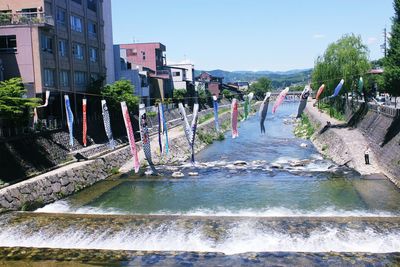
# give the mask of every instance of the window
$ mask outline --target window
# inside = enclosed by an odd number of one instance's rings
[[[173,72],[173,77],[180,77],[180,72]]]
[[[82,0],[71,0],[74,2],[78,4],[82,4]]]
[[[97,0],[87,0],[87,7],[88,9],[93,11],[96,12],[97,10]]]
[[[57,10],[56,17],[57,23],[64,25],[66,24],[66,10],[61,8],[58,8]]]
[[[133,56],[137,56],[137,50],[135,49],[126,49],[126,53],[128,57]]]
[[[16,51],[17,45],[16,39],[16,35],[10,35],[6,36],[0,36],[0,51],[9,50]]]
[[[58,44],[59,52],[59,56],[62,57],[67,57],[68,50],[67,49],[67,40],[61,39],[59,39],[59,46]]]
[[[82,19],[79,17],[72,15],[71,16],[71,29],[74,31],[78,32],[82,32]]]
[[[73,46],[73,52],[74,58],[80,60],[84,60],[84,45],[76,43],[74,43]]]
[[[64,70],[60,71],[60,85],[63,87],[68,87],[69,85],[69,72]]]
[[[53,87],[54,85],[54,70],[52,69],[44,69],[44,86],[49,87]]]
[[[36,18],[38,16],[37,12],[38,12],[37,8],[25,8],[18,11],[16,12],[19,13],[20,13],[22,17],[27,18]]]
[[[142,59],[145,60],[146,60],[146,54],[143,50],[141,53],[142,53]]]
[[[95,37],[96,39],[97,35],[97,26],[94,22],[90,21],[88,23],[88,31],[89,37]]]
[[[42,51],[48,52],[49,53],[53,53],[53,39],[50,37],[46,35],[42,35]]]
[[[75,86],[80,87],[86,86],[86,76],[85,72],[77,71],[74,74],[74,80]]]
[[[98,50],[95,48],[91,47],[89,48],[90,62],[97,62],[98,58]]]

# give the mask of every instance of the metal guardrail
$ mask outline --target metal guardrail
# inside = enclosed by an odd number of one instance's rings
[[[369,103],[368,102],[369,109],[380,114],[393,118],[400,116],[400,109],[398,109],[391,107],[380,105]]]

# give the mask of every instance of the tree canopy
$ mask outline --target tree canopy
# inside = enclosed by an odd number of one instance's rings
[[[109,107],[116,109],[120,109],[120,102],[125,101],[130,111],[131,110],[137,109],[139,102],[139,98],[134,95],[134,86],[127,80],[120,80],[105,86],[101,91],[102,96],[106,98]]]
[[[387,56],[384,61],[384,75],[383,73],[384,81],[384,87],[387,92],[394,96],[400,96],[400,0],[394,0],[395,15],[393,18],[393,23],[391,33],[391,37],[389,40],[389,47],[388,51]]]
[[[255,82],[251,84],[249,91],[254,93],[255,97],[260,99],[264,98],[266,92],[271,91],[272,89],[271,80],[266,77],[261,77]]]
[[[29,116],[29,111],[40,104],[40,99],[34,98],[28,98],[24,97],[26,91],[24,88],[21,78],[14,78],[1,82],[0,83],[0,117],[17,120],[21,120]]]
[[[355,88],[360,77],[366,74],[370,68],[370,63],[368,59],[369,55],[369,51],[366,45],[362,43],[361,37],[353,34],[345,35],[336,42],[329,45],[324,54],[316,59],[314,70],[312,74],[312,88],[319,88],[321,84],[325,84],[326,86],[324,93],[326,95],[332,94],[335,88],[342,78],[345,81],[342,92],[348,92]]]
[[[183,103],[185,98],[187,97],[187,90],[185,89],[174,89],[173,94],[174,101],[175,103],[179,103],[179,102]]]

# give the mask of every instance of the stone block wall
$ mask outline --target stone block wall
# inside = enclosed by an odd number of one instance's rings
[[[395,123],[400,123],[396,119],[380,113],[374,110],[369,110],[367,114],[359,124],[358,128],[368,140],[371,148],[377,158],[382,169],[389,178],[400,188],[400,133],[397,133],[388,143],[384,143],[389,128]]]

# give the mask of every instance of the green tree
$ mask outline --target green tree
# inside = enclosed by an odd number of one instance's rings
[[[228,89],[224,89],[222,92],[222,94],[224,97],[225,98],[229,100],[231,100],[233,98],[233,94]]]
[[[33,98],[28,98],[24,97],[26,91],[24,88],[21,78],[14,78],[1,82],[0,83],[0,117],[15,120],[15,122],[20,123],[24,120],[28,118],[31,110],[35,107],[39,105],[41,99]]]
[[[264,97],[266,92],[271,91],[272,89],[272,87],[271,80],[266,77],[261,77],[255,82],[251,84],[249,91],[254,93],[255,97],[259,99],[265,98]]]
[[[324,95],[331,95],[342,78],[345,82],[341,92],[349,92],[356,88],[360,76],[362,76],[367,73],[371,66],[368,59],[369,51],[366,45],[363,44],[360,36],[356,36],[353,34],[345,35],[336,42],[329,45],[324,54],[316,59],[314,70],[312,74],[312,88],[319,88],[323,82],[326,86],[324,91]]]
[[[187,90],[185,89],[176,89],[173,91],[173,95],[174,101],[175,103],[179,103],[179,102],[183,103],[185,98],[187,97]]]
[[[393,18],[393,23],[391,33],[391,37],[389,40],[389,47],[388,51],[387,56],[384,61],[384,72],[383,76],[385,90],[390,94],[394,96],[400,96],[400,0],[394,0],[395,15]]]
[[[106,99],[109,107],[115,110],[120,109],[120,102],[125,101],[129,109],[133,111],[133,110],[137,109],[139,101],[138,97],[134,95],[134,86],[127,80],[121,80],[105,86],[101,91],[102,96]]]

